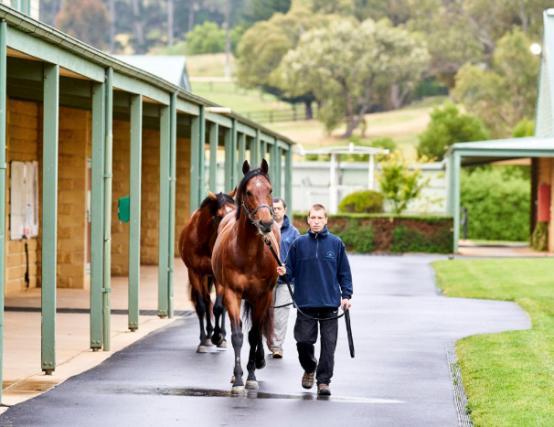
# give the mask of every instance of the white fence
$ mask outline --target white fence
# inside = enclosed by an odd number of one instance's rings
[[[306,211],[314,203],[321,203],[330,208],[329,186],[330,182],[329,162],[293,162],[293,211]],[[442,214],[446,212],[446,178],[442,163],[427,163],[414,166],[422,171],[422,179],[428,181],[420,196],[409,204],[407,213],[429,213]],[[340,202],[345,196],[355,191],[367,189],[368,181],[368,167],[367,163],[342,162],[338,168],[338,175],[337,179],[339,192],[337,200]],[[379,167],[375,174],[379,173]]]

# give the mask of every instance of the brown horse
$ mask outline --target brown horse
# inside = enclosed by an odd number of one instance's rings
[[[207,352],[212,342],[222,348],[226,347],[225,336],[225,327],[224,310],[221,298],[217,299],[214,307],[215,325],[215,330],[211,322],[212,304],[210,295],[213,284],[213,274],[211,262],[212,252],[217,235],[218,227],[223,217],[228,213],[235,210],[236,206],[233,198],[235,191],[229,194],[221,193],[215,194],[210,192],[207,198],[203,200],[200,207],[194,211],[188,223],[182,230],[179,241],[179,247],[181,258],[187,267],[190,286],[191,298],[199,320],[200,332],[200,343],[197,348],[197,352]],[[206,321],[206,328],[204,324],[204,317]]]
[[[230,317],[232,343],[235,355],[234,377],[232,391],[235,395],[244,391],[243,374],[241,363],[241,349],[243,342],[242,324],[240,312],[241,300],[245,299],[245,306],[251,317],[251,328],[248,335],[250,347],[249,357],[247,365],[248,373],[246,388],[257,389],[258,385],[255,376],[255,370],[265,367],[265,359],[262,338],[262,333],[267,337],[272,337],[273,291],[277,277],[277,264],[270,251],[264,242],[264,238],[272,238],[277,254],[279,251],[280,231],[273,219],[271,184],[268,174],[268,163],[263,159],[260,168],[252,170],[246,160],[242,168],[244,176],[237,190],[236,198],[237,210],[236,215],[227,215],[220,225],[220,230],[213,250],[212,265],[218,290],[223,292],[225,306]]]

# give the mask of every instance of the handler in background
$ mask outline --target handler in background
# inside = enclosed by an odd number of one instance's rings
[[[338,331],[338,319],[315,320],[309,317],[327,318],[337,316],[339,305],[344,310],[351,309],[352,277],[344,243],[327,229],[327,215],[324,205],[314,204],[310,210],[308,218],[309,231],[295,240],[288,253],[285,266],[276,268],[280,276],[287,275],[290,280],[294,280],[295,286],[294,298],[297,306],[310,317],[305,316],[298,310],[294,332],[300,363],[305,372],[302,377],[302,386],[307,389],[312,388],[316,376],[319,395],[327,396],[331,394],[329,385],[333,376],[334,360]],[[318,323],[320,330],[320,342],[321,348],[319,364],[314,354],[314,348],[318,335]]]
[[[295,240],[300,234],[291,222],[286,214],[287,210],[286,202],[281,198],[273,198],[274,220],[280,227],[281,232],[280,253],[280,259],[285,260],[290,247]],[[286,335],[290,309],[290,305],[282,307],[274,308],[274,336],[270,348],[273,358],[280,359],[283,357],[283,345]],[[279,306],[291,303],[292,301],[285,282],[279,277],[274,296],[274,305]]]

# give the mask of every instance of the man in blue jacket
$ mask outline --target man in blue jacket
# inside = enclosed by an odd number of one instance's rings
[[[334,361],[338,330],[338,319],[318,320],[312,318],[327,319],[337,315],[339,306],[344,310],[351,309],[352,277],[344,245],[340,238],[327,231],[327,215],[324,205],[314,204],[310,210],[308,218],[309,231],[295,240],[290,248],[286,261],[286,267],[278,267],[277,271],[281,276],[286,274],[290,280],[294,280],[295,284],[294,300],[296,304],[307,316],[298,311],[294,331],[300,363],[305,371],[302,378],[302,386],[309,390],[313,385],[316,376],[319,395],[327,396],[331,394],[329,386],[333,375]],[[321,351],[318,364],[314,354],[314,345],[317,340],[319,322]]]
[[[270,348],[273,358],[280,359],[283,357],[283,343],[285,339],[287,330],[290,309],[290,305],[285,305],[291,302],[290,294],[284,281],[279,278],[275,291],[274,305],[279,307],[274,309],[274,333],[272,342]],[[300,234],[291,222],[286,214],[287,210],[286,202],[281,198],[273,198],[274,220],[280,227],[281,234],[280,249],[280,259],[285,260],[291,245]]]

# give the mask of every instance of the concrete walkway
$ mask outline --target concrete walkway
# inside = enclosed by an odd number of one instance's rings
[[[5,301],[3,393],[2,403],[11,405],[33,397],[72,376],[97,365],[117,351],[132,343],[158,328],[168,325],[173,320],[161,319],[156,315],[157,301],[157,266],[142,266],[141,271],[141,285],[139,299],[140,308],[149,314],[139,316],[139,331],[133,332],[128,331],[127,315],[123,312],[127,310],[127,286],[128,282],[126,277],[113,277],[111,299],[112,312],[111,321],[111,351],[92,352],[89,347],[89,291],[78,289],[57,289],[56,346],[57,367],[52,376],[45,376],[41,370],[41,289],[36,288],[7,295]],[[193,310],[188,297],[188,281],[186,277],[186,269],[180,259],[175,259],[175,307],[178,311]]]
[[[0,425],[163,425],[242,426],[246,425],[283,426],[458,426],[453,387],[446,352],[459,338],[469,335],[530,328],[528,316],[514,303],[440,297],[433,283],[433,272],[429,262],[437,257],[421,256],[350,256],[355,282],[352,315],[357,358],[350,359],[341,320],[334,381],[332,385],[333,396],[327,401],[317,400],[313,392],[305,392],[300,386],[301,370],[296,359],[294,343],[290,334],[286,343],[284,360],[268,360],[268,366],[257,373],[260,384],[259,394],[241,398],[228,397],[233,360],[232,351],[199,354],[195,352],[198,333],[196,320],[193,316],[178,320],[115,355],[98,367],[71,379],[45,394],[10,409],[0,417]]]

